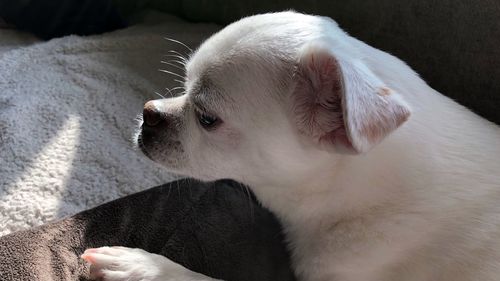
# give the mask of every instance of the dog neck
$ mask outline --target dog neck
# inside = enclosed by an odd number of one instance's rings
[[[269,185],[255,184],[250,186],[262,204],[278,216],[282,222],[291,224],[321,221],[321,217],[333,221],[344,219],[347,216],[357,216],[374,208],[380,208],[391,205],[395,202],[410,197],[411,188],[405,188],[412,185],[412,177],[408,177],[407,166],[416,164],[408,164],[411,158],[411,153],[394,152],[394,147],[390,148],[394,153],[385,152],[389,143],[363,155],[347,155],[336,161],[332,161],[330,166],[326,160],[322,168],[302,181],[291,184],[281,185]],[[418,169],[423,172],[431,167],[426,165]],[[404,168],[400,163],[407,163]]]
[[[482,188],[486,190],[500,181],[498,173],[500,152],[500,129],[470,113],[456,111],[443,111],[439,117],[432,108],[432,103],[440,103],[446,106],[453,101],[434,95],[438,100],[429,99],[429,112],[433,111],[433,116],[421,109],[413,115],[413,119],[369,152],[361,155],[344,155],[335,161],[321,160],[321,169],[311,169],[315,171],[299,182],[287,182],[281,185],[277,184],[249,183],[250,187],[264,206],[270,209],[287,226],[318,224],[326,222],[333,223],[351,217],[358,217],[388,210],[392,213],[402,210],[409,212],[416,210],[430,214],[440,213],[443,208],[442,202],[449,202],[449,193],[464,201],[471,199],[466,191],[476,183],[480,174],[483,185],[475,189]],[[479,132],[472,134],[457,133],[459,129],[454,120],[460,120]],[[450,171],[459,176],[450,178]],[[427,105],[418,105],[423,109]],[[477,134],[485,137],[476,138]]]

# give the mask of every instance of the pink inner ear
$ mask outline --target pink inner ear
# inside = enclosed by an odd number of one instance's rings
[[[371,72],[369,68],[359,60],[344,60],[340,57],[335,58],[328,48],[312,45],[305,47],[300,58],[295,76],[295,86],[293,94],[293,108],[299,131],[322,145],[338,145],[358,153],[366,152],[406,121],[410,113],[410,109],[402,99],[385,86],[383,82]]]
[[[343,118],[341,97],[342,85],[339,65],[335,58],[328,54],[316,53],[312,53],[302,59],[306,60],[301,62],[295,76],[296,82],[296,86],[293,94],[294,102],[294,111],[298,126],[300,132],[313,137],[317,141],[322,144],[340,144],[350,147],[350,143],[347,137]]]

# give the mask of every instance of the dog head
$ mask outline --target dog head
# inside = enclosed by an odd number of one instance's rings
[[[139,142],[142,149],[149,157],[175,172],[204,180],[231,178],[249,184],[280,184],[282,179],[293,181],[307,179],[327,161],[332,164],[346,154],[366,153],[409,118],[410,110],[400,96],[384,84],[364,63],[345,39],[349,38],[331,19],[289,12],[250,16],[232,24],[206,40],[190,58],[186,66],[185,94],[175,98],[150,101],[145,106],[143,124]]]

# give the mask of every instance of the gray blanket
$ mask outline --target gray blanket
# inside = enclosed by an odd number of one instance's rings
[[[284,246],[280,225],[270,213],[258,205],[251,194],[243,186],[231,181],[220,181],[209,185],[192,180],[181,180],[119,199],[92,209],[50,224],[0,237],[0,281],[37,280],[88,280],[88,265],[79,257],[85,248],[109,245],[119,245],[141,248],[151,252],[164,255],[195,271],[226,280],[261,280],[294,280],[289,264],[288,254]]]

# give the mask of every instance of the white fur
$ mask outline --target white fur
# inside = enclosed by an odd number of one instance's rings
[[[189,165],[170,167],[180,173],[208,180],[225,177],[233,178],[249,185],[261,202],[278,216],[284,226],[293,255],[293,265],[299,280],[311,281],[322,280],[354,281],[429,280],[480,281],[499,280],[500,273],[500,129],[432,89],[400,60],[347,35],[330,19],[289,12],[252,16],[234,23],[207,40],[191,58],[187,66],[186,103],[181,105],[185,119],[185,132],[180,134]],[[344,82],[352,78],[372,86],[360,88],[373,90],[379,86],[388,87],[392,95],[385,100],[412,111],[408,121],[389,124],[385,121],[379,124],[388,128],[383,138],[369,143],[353,129],[347,133],[356,151],[365,153],[347,153],[317,145],[312,138],[304,137],[294,120],[290,102],[295,80],[291,74],[303,55],[304,47],[312,43],[308,52],[316,54],[327,49],[340,63]],[[190,101],[199,91],[200,80],[210,80],[210,86],[203,93],[204,97],[216,101],[220,106],[214,110],[225,121],[218,130],[207,132],[197,126]],[[373,122],[368,111],[358,111],[356,122]],[[362,98],[366,91],[362,90],[354,99]],[[354,114],[352,110],[344,108],[344,114]]]
[[[89,275],[93,278],[100,278],[109,281],[118,281],[122,280],[133,281],[157,281],[168,280],[185,281],[208,280],[205,276],[191,271],[178,264],[171,261],[160,255],[149,253],[140,249],[134,249],[123,247],[100,247],[102,248],[86,250],[81,258],[88,259],[92,264]]]

